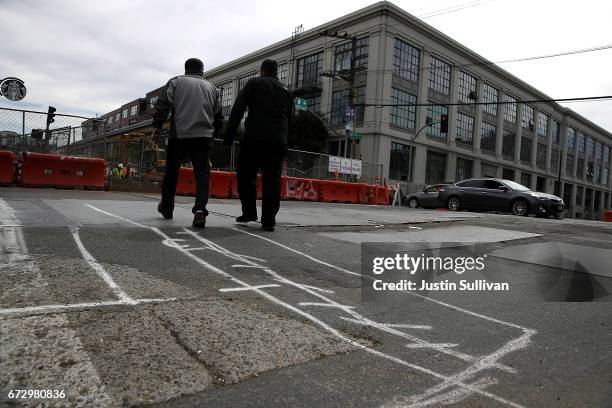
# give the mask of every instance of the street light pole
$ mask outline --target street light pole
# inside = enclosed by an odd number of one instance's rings
[[[413,166],[412,157],[412,151],[414,147],[414,144],[415,140],[418,136],[425,128],[430,127],[435,124],[440,123],[440,121],[432,121],[428,123],[427,123],[418,130],[415,135],[412,136],[410,140],[409,151],[409,172],[408,177],[409,189],[412,182],[412,170]]]

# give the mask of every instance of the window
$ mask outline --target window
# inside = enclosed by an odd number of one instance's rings
[[[138,105],[135,105],[131,107],[130,112],[130,116],[136,116],[138,112]]]
[[[579,153],[584,153],[585,151],[585,137],[584,133],[580,132],[578,132],[577,143],[577,149]]]
[[[608,146],[604,146],[603,160],[606,165],[608,164],[610,155],[610,147]]]
[[[560,127],[558,122],[554,120],[552,122],[552,143],[556,145],[559,144],[560,138]]]
[[[113,116],[109,116],[111,117],[108,117],[108,121],[107,121],[109,125],[113,123]]]
[[[567,129],[567,141],[566,145],[568,149],[573,150],[574,150],[575,146],[575,131],[573,128],[569,127]]]
[[[238,79],[238,91],[240,91],[246,84],[249,80],[256,77],[256,73],[251,73],[253,74],[249,74]]]
[[[348,89],[343,89],[332,93],[332,110],[331,123],[335,125],[347,122],[346,121],[346,113],[348,105]],[[364,106],[358,104],[363,104],[365,100],[365,86],[353,88],[355,91],[354,102],[357,106],[354,107],[355,113],[355,123],[363,123],[364,117]]]
[[[437,58],[432,56],[431,58],[430,71],[430,81],[429,85],[430,89],[434,91],[445,95],[449,95],[450,86],[451,66],[445,62]]]
[[[534,108],[528,105],[523,105],[522,122],[522,126],[525,128],[529,129],[533,129],[534,109]]]
[[[597,184],[601,184],[602,180],[602,167],[601,165],[597,165],[595,169],[595,181]]]
[[[515,176],[515,171],[512,169],[503,168],[502,173],[502,178],[506,180],[514,180]]]
[[[427,151],[426,178],[426,184],[433,184],[444,183],[445,176],[446,170],[446,156],[447,155],[431,151]]]
[[[495,178],[497,174],[497,167],[490,164],[485,163],[481,163],[481,174],[483,178]]]
[[[558,174],[559,168],[559,157],[560,159],[559,151],[555,149],[554,148],[551,152],[551,170],[554,174]]]
[[[489,179],[485,180],[484,181],[484,188],[489,189],[497,189],[500,187],[504,186],[503,184],[498,181]]]
[[[586,178],[588,182],[592,183],[594,178],[594,163],[589,161],[587,164],[586,173]]]
[[[531,189],[531,174],[523,172],[521,172],[521,183],[522,185]]]
[[[477,102],[476,83],[476,78],[460,70],[459,76],[458,87],[458,96],[459,102]],[[474,97],[470,99],[470,95]]]
[[[587,153],[588,157],[593,157],[594,153],[594,139],[591,137],[587,137]]]
[[[549,118],[546,114],[542,112],[538,112],[537,134],[540,138],[547,139],[548,124],[548,120]]]
[[[516,152],[516,133],[511,130],[504,129],[503,135],[502,146],[502,152],[503,156],[514,159]]]
[[[122,112],[122,118],[124,118],[124,119],[128,117],[128,109],[124,109]]]
[[[391,147],[389,171],[389,177],[390,179],[406,181],[408,180],[410,160],[409,146],[408,145],[392,142],[391,143]]]
[[[352,42],[346,42],[335,47],[334,54],[335,68],[336,72],[347,70],[350,70],[351,66],[352,48]],[[368,61],[369,41],[369,37],[364,37],[356,40],[356,47],[355,51],[356,57],[354,63],[354,68],[363,67],[367,67]]]
[[[574,171],[574,156],[571,154],[567,154],[566,157],[566,165],[565,172],[566,176],[573,177]]]
[[[496,145],[496,126],[485,122],[483,122],[481,129],[481,142],[480,147],[482,151],[491,153],[495,153]]]
[[[280,64],[278,67],[278,78],[280,82],[287,86],[289,85],[288,74],[288,65],[289,64],[285,63],[284,64]]]
[[[411,129],[415,129],[416,119],[416,106],[412,105],[413,106],[393,106],[390,115],[391,124],[401,127]],[[400,105],[415,104],[417,98],[416,96],[401,90],[392,87],[391,101],[393,105]]]
[[[323,53],[313,54],[297,60],[297,87],[300,88],[307,85],[317,84],[319,81],[319,77],[323,68]]]
[[[473,161],[461,158],[457,158],[456,165],[456,172],[455,179],[456,181],[468,179],[472,177]]]
[[[584,170],[585,160],[582,158],[578,158],[576,162],[576,178],[581,179],[585,178],[584,177]]]
[[[149,103],[150,108],[153,108],[156,102],[158,101],[159,97],[160,96],[155,96],[150,98]]]
[[[577,186],[576,193],[576,205],[582,205],[583,203],[583,201],[584,187],[580,186]]]
[[[539,143],[537,144],[536,153],[536,166],[540,169],[546,169],[547,148],[546,144]]]
[[[531,155],[533,144],[533,142],[531,138],[527,137],[522,137],[521,139],[521,143],[520,160],[523,162],[527,163],[531,163]]]
[[[482,180],[481,180],[475,179],[477,180],[469,180],[458,183],[456,184],[462,187],[478,188],[482,188],[484,184]]]
[[[222,92],[222,96],[221,103],[222,107],[228,107],[232,105],[233,97],[233,85],[232,81],[224,84],[223,83],[220,87],[220,88]]]
[[[602,184],[604,185],[608,185],[609,172],[609,168],[605,167],[603,169],[602,180]]]
[[[394,54],[394,74],[400,77],[414,82],[418,82],[419,74],[420,54],[420,50],[406,42],[405,42],[397,38],[395,39]]]
[[[517,117],[517,99],[505,94],[504,99],[504,120],[509,123],[516,123]]]
[[[498,91],[497,89],[487,84],[484,84],[483,89],[483,99],[486,104],[487,105],[483,105],[483,111],[492,115],[495,116],[497,115]]]
[[[441,115],[448,115],[448,109],[446,106],[436,105],[429,105],[427,109],[427,117],[431,118],[433,124],[427,128],[427,135],[435,138],[443,140],[447,140],[447,133],[441,133],[440,128],[440,121]]]
[[[603,156],[603,145],[601,142],[597,142],[596,149],[596,159],[598,160],[602,160]]]
[[[456,143],[466,145],[472,146],[473,142],[474,128],[474,118],[470,116],[460,113],[458,113],[457,122]]]
[[[118,111],[115,115],[115,122],[120,122],[121,117],[121,113],[119,112]]]

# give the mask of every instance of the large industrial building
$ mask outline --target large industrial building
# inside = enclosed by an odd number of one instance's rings
[[[325,120],[330,130],[329,154],[342,156],[346,150],[356,158],[384,164],[384,174],[390,181],[413,189],[426,184],[449,182],[471,177],[501,177],[514,180],[539,191],[554,193],[564,198],[570,217],[601,219],[603,210],[611,207],[610,151],[612,144],[612,134],[582,116],[553,102],[537,102],[551,98],[396,6],[387,2],[380,2],[289,38],[205,72],[205,76],[223,90],[224,113],[228,114],[237,93],[248,80],[256,75],[262,59],[271,57],[279,62],[279,79],[308,103],[309,108]],[[349,88],[346,72],[352,67],[355,74],[352,83],[355,111],[355,128],[362,136],[360,143],[345,150],[344,134]],[[442,115],[448,116],[448,133],[442,133],[439,120]],[[127,106],[114,113],[115,119],[126,120]],[[414,147],[410,155],[413,137]]]

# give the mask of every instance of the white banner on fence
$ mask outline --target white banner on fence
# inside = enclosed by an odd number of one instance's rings
[[[362,164],[361,160],[356,160],[347,158],[343,158],[335,156],[329,156],[329,162],[328,171],[333,173],[338,172],[344,174],[349,174],[361,176],[362,168]]]
[[[341,158],[339,157],[333,156],[329,156],[329,164],[328,171],[332,173],[339,172],[340,172],[340,168]]]

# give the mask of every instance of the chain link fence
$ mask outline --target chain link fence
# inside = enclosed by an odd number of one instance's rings
[[[106,159],[107,167],[106,174],[108,188],[141,191],[158,191],[165,172],[165,139],[153,137],[150,121],[127,129],[117,129],[110,131],[104,121],[71,115],[55,114],[54,120],[46,131],[47,113],[0,108],[0,150],[8,150],[18,153],[26,151]],[[283,165],[283,174],[287,176],[328,180],[337,180],[375,184],[382,184],[383,169],[381,164],[361,160],[361,175],[351,175],[330,171],[330,155],[289,149]],[[220,140],[214,140],[210,157],[212,170],[235,171],[239,148],[238,141],[229,147]]]

